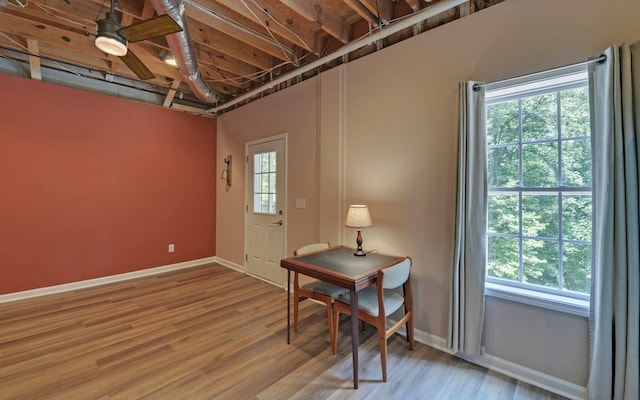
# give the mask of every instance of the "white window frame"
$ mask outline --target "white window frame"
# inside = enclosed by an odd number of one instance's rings
[[[541,286],[525,284],[488,276],[488,273],[485,277],[485,295],[574,315],[587,317],[589,313],[589,295],[575,294],[571,292],[562,292],[555,290],[548,290]],[[563,89],[588,85],[588,79],[586,66],[581,65],[573,67],[559,69],[485,85],[485,106],[512,98],[521,98],[525,92],[527,96]],[[544,80],[546,86],[542,89],[537,89]],[[514,192],[519,192],[518,188]],[[577,75],[580,79],[576,80]]]

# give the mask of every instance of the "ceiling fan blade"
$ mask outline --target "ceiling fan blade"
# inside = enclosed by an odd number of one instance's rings
[[[135,42],[182,31],[182,29],[169,15],[165,14],[124,27],[118,30],[118,34],[125,38],[128,42]]]
[[[126,55],[119,58],[141,79],[146,80],[155,78],[155,76],[143,63],[129,48]]]

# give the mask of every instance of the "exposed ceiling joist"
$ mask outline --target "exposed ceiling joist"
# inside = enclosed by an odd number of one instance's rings
[[[0,6],[0,71],[17,71],[17,68],[2,68],[3,59],[25,63],[24,71],[35,78],[40,74],[43,80],[47,80],[47,70],[69,71],[70,79],[75,81],[84,75],[93,80],[102,75],[106,82],[117,76],[120,83],[130,81],[133,88],[154,85],[163,96],[163,101],[172,107],[179,102],[186,104],[200,104],[203,109],[225,110],[224,103],[239,106],[258,97],[250,95],[259,87],[266,87],[271,92],[288,86],[333,66],[358,58],[402,40],[498,3],[504,0],[468,0],[426,21],[419,22],[392,37],[375,35],[427,9],[451,0],[250,0],[116,0],[114,4],[115,15],[122,27],[129,27],[151,19],[158,14],[153,5],[176,4],[184,7],[184,29],[192,53],[187,55],[194,63],[205,84],[221,95],[212,100],[216,104],[203,104],[202,97],[197,95],[189,77],[164,61],[169,59],[171,36],[160,36],[134,43],[129,43],[127,47],[151,73],[148,81],[143,84],[132,70],[119,57],[107,54],[95,47],[96,21],[105,19],[106,12],[110,10],[110,0],[31,0],[27,3],[7,0],[8,5]],[[352,44],[363,37],[376,38],[375,46],[365,46],[344,54],[340,50],[353,48]],[[339,59],[328,56],[340,53]],[[284,82],[281,77],[294,76]],[[303,77],[294,71],[305,71]]]

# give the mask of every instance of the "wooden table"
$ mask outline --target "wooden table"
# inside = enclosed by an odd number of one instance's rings
[[[358,348],[359,344],[358,317],[358,292],[376,282],[378,270],[399,263],[407,257],[370,253],[365,256],[354,256],[354,248],[343,246],[336,246],[331,248],[308,254],[287,258],[281,260],[281,267],[288,270],[287,291],[287,343],[290,344],[290,308],[291,286],[291,270],[350,290],[352,351],[354,388],[358,389]]]

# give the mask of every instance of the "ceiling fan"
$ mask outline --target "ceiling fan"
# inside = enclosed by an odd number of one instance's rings
[[[127,49],[127,42],[136,42],[150,39],[156,37],[178,32],[184,30],[170,16],[166,14],[158,16],[124,27],[121,26],[118,16],[114,11],[114,2],[117,0],[111,0],[111,6],[104,19],[96,21],[97,25],[97,35],[95,41],[95,45],[101,50],[109,54],[117,56],[142,80],[151,79],[155,77],[154,75],[134,53]]]

